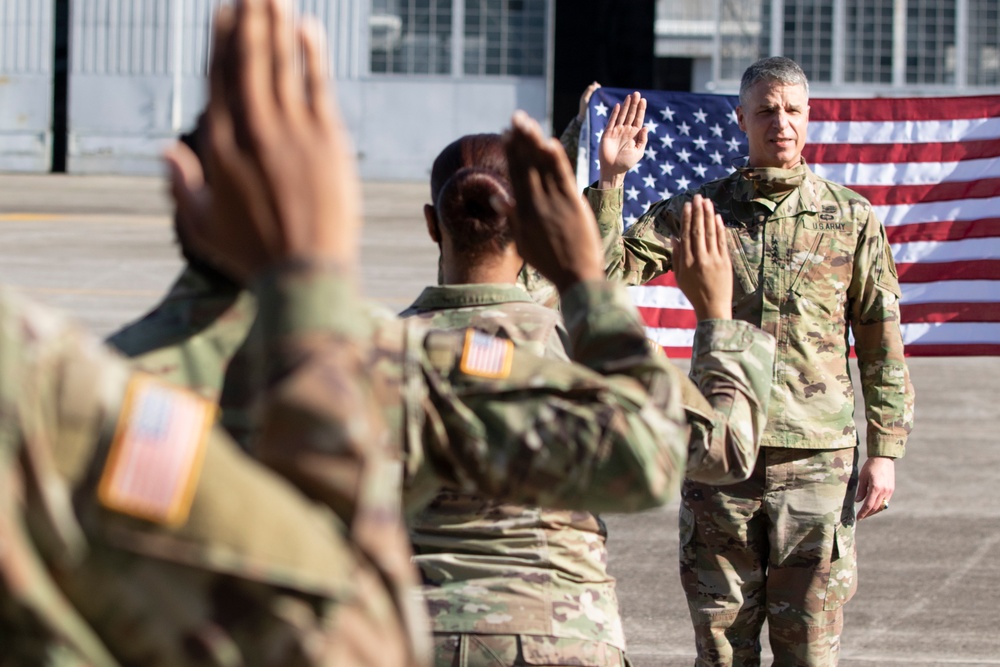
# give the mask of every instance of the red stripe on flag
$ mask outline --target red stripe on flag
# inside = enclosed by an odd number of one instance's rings
[[[958,162],[962,160],[981,159],[1000,157],[1000,139],[951,143],[875,144],[851,144],[839,143],[807,145],[803,150],[803,156],[811,165],[826,164],[857,164]]]
[[[953,280],[1000,280],[1000,260],[986,259],[988,260],[970,260],[951,262],[897,264],[897,271],[900,282],[917,283],[922,283]]]
[[[690,359],[692,352],[692,348],[688,347],[673,347],[661,346],[667,357],[673,359]]]
[[[985,178],[973,181],[942,182],[933,184],[877,186],[851,185],[850,189],[865,197],[875,206],[925,203],[966,199],[995,197],[1000,194],[1000,178]]]
[[[1000,218],[989,218],[977,220],[953,220],[937,222],[910,224],[886,228],[887,236],[890,243],[900,243],[920,241],[948,241],[975,238],[985,238],[1000,237]]]
[[[660,328],[687,328],[692,329],[697,326],[697,319],[693,310],[679,309],[673,309],[649,307],[639,307],[638,310],[646,326]]]
[[[906,345],[905,351],[906,356],[1000,356],[1000,344],[915,344]]]
[[[1000,96],[967,96],[969,97],[892,99],[882,98],[860,99],[811,99],[809,116],[811,121],[909,121],[971,119],[988,118],[1000,116]]]
[[[1000,303],[921,303],[901,306],[901,320],[902,324],[919,323],[966,322],[1000,322]]]

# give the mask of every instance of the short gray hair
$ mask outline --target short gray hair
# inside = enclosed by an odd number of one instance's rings
[[[739,94],[740,106],[745,105],[749,90],[757,83],[761,81],[777,82],[786,85],[803,85],[808,99],[809,89],[808,80],[802,68],[794,61],[785,57],[769,57],[758,60],[747,68],[742,76]]]

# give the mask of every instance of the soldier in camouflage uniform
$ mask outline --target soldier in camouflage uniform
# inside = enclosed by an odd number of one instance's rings
[[[227,366],[248,335],[256,310],[252,295],[235,281],[193,251],[175,221],[175,233],[186,264],[162,301],[144,316],[109,336],[106,343],[134,361],[134,366],[174,384],[185,386],[214,401],[218,401]],[[201,114],[193,130],[181,136],[180,140],[200,156],[202,143],[205,139],[205,115]]]
[[[682,583],[689,601],[697,641],[698,665],[758,665],[761,627],[766,618],[777,665],[836,665],[845,604],[856,588],[855,521],[887,509],[894,487],[893,460],[902,456],[913,418],[913,391],[904,359],[899,324],[899,287],[886,233],[868,201],[846,188],[815,176],[801,158],[808,120],[808,83],[800,67],[786,58],[769,58],[752,65],[743,76],[737,120],[749,139],[749,160],[731,175],[655,205],[628,231],[609,267],[609,274],[639,285],[672,268],[670,238],[677,233],[682,208],[697,192],[714,201],[725,222],[735,281],[734,315],[772,333],[778,342],[768,420],[757,468],[749,481],[725,489],[690,481],[683,486],[680,523]],[[854,336],[867,418],[867,459],[859,474],[848,358],[848,332]],[[854,502],[864,501],[855,516]]]
[[[0,295],[0,398],[5,416],[0,491],[0,634],[13,664],[272,665],[407,665],[421,662],[405,595],[411,574],[393,479],[399,468],[381,456],[401,432],[417,436],[405,458],[407,471],[433,489],[445,482],[519,501],[612,508],[642,507],[661,502],[686,454],[685,428],[673,377],[646,347],[636,315],[603,280],[595,237],[588,263],[552,261],[554,279],[563,294],[573,355],[596,370],[540,359],[473,332],[434,332],[418,326],[374,326],[356,303],[351,269],[357,257],[356,186],[338,125],[324,113],[298,115],[293,99],[276,116],[258,117],[261,89],[287,91],[289,74],[266,58],[288,32],[277,3],[239,3],[218,15],[213,79],[217,90],[223,78],[251,89],[237,100],[255,129],[253,142],[230,142],[233,113],[213,94],[216,128],[214,213],[226,226],[215,247],[253,279],[262,319],[270,392],[262,422],[263,456],[320,502],[317,506],[211,430],[211,402],[130,370],[57,319]],[[305,38],[312,105],[325,100],[315,39]],[[190,188],[197,162],[184,152],[172,156],[177,189]],[[246,226],[250,192],[270,196],[256,226]],[[221,76],[219,61],[229,59],[248,77]],[[310,175],[283,181],[285,170],[304,167]],[[544,447],[547,437],[566,438],[565,448]],[[584,238],[592,223],[580,215],[575,224]],[[333,164],[319,172],[309,168],[319,156]],[[269,163],[275,145],[290,162]]]
[[[435,663],[438,667],[539,664],[597,666],[625,664],[625,647],[613,579],[607,572],[604,524],[593,514],[512,505],[446,490],[409,523],[435,633]],[[524,261],[515,249],[508,220],[490,207],[491,197],[509,201],[512,193],[499,135],[472,135],[452,143],[437,157],[431,175],[432,205],[424,206],[429,235],[440,245],[444,284],[426,289],[404,314],[445,329],[471,327],[516,341],[519,346],[556,359],[566,359],[566,335],[557,312],[534,303],[526,292],[514,284]],[[698,358],[701,384],[713,400],[707,403],[697,387],[679,376],[705,414],[717,420],[716,436],[723,432],[727,414],[732,430],[728,447],[715,446],[715,451],[727,451],[739,470],[711,465],[698,469],[709,457],[691,456],[688,467],[708,480],[721,481],[730,474],[741,480],[750,473],[756,453],[753,425],[760,422],[750,399],[730,390],[709,370],[727,364],[764,392],[772,361],[763,344],[755,354],[728,355],[719,347]],[[569,174],[568,164],[551,143],[543,144],[538,126],[518,117],[511,136]],[[630,115],[631,98],[612,112],[606,141],[617,140],[616,124],[643,125],[637,104]],[[765,342],[768,337],[739,322],[704,322],[699,335],[713,329],[715,336],[757,335]],[[695,428],[691,446],[695,453],[707,447],[706,431]],[[721,300],[728,309],[729,294],[721,291]],[[731,270],[726,265],[721,283],[725,283]]]

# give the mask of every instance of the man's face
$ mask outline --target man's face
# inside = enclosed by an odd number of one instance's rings
[[[809,112],[808,99],[805,89],[802,85],[789,85],[773,81],[760,81],[750,88],[746,105],[737,107],[737,116],[740,128],[747,134],[749,146],[749,166],[758,168],[773,167],[789,169],[798,166],[806,138]]]

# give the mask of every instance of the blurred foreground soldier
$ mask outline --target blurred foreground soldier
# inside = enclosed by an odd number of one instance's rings
[[[605,526],[595,514],[500,503],[475,494],[446,490],[408,523],[435,635],[435,666],[541,665],[625,666],[625,644],[613,578],[606,571]],[[520,347],[554,359],[566,359],[568,343],[559,312],[534,303],[528,293],[515,284],[524,261],[515,246],[513,224],[490,201],[510,202],[513,191],[500,135],[468,135],[449,145],[437,158],[431,173],[432,205],[424,207],[428,231],[441,250],[444,284],[427,288],[404,314],[439,328],[472,328],[513,340]],[[704,410],[688,417],[692,423],[688,471],[714,481],[745,478],[752,469],[764,407],[758,399],[768,393],[772,358],[770,337],[744,323],[719,319],[703,323],[699,331],[698,375],[709,401],[679,372],[675,378]],[[515,173],[558,183],[568,198],[577,199],[571,169],[557,144],[544,141],[536,123],[519,113],[508,138]],[[704,313],[729,317],[731,274],[724,245],[706,244],[691,255],[703,272],[700,282],[712,291],[703,302],[693,293]],[[709,212],[699,211],[694,225],[700,234],[717,224],[707,201]],[[523,187],[519,197],[538,198]],[[625,123],[628,114],[611,114]],[[742,394],[749,386],[757,395]]]
[[[777,348],[768,418],[757,468],[748,482],[723,488],[691,481],[684,485],[680,521],[682,583],[688,598],[696,636],[699,665],[759,665],[761,625],[767,620],[776,665],[832,666],[838,662],[844,605],[856,590],[855,502],[863,502],[856,514],[859,520],[887,509],[894,489],[894,459],[902,456],[913,418],[913,399],[899,327],[899,287],[886,233],[868,201],[846,188],[814,175],[801,157],[809,120],[808,83],[799,65],[785,58],[768,58],[751,65],[743,75],[737,118],[749,141],[749,161],[729,176],[655,205],[626,233],[608,272],[637,285],[677,266],[668,239],[679,232],[682,208],[698,194],[712,200],[722,216],[733,261],[734,315],[775,335]],[[859,474],[853,391],[848,365],[849,334],[853,334],[867,418],[867,459]]]
[[[188,387],[217,402],[228,364],[247,337],[256,312],[253,296],[233,279],[198,255],[184,236],[183,227],[175,221],[175,231],[185,266],[162,301],[143,317],[109,336],[107,343],[131,359],[134,366],[172,383]],[[205,117],[202,113],[194,129],[180,138],[182,142],[200,157],[205,136]]]

